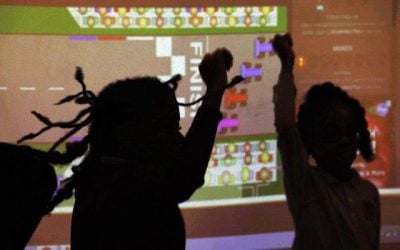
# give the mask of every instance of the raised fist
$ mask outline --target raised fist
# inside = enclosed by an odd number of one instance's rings
[[[199,66],[200,75],[207,86],[207,91],[223,91],[225,86],[227,85],[227,71],[229,71],[232,66],[233,62],[233,57],[230,51],[225,48],[217,48],[213,53],[208,53],[203,57],[202,61]]]
[[[295,53],[293,49],[293,42],[290,34],[286,33],[285,35],[278,35],[280,34],[275,35],[275,36],[273,40],[273,47],[274,49],[281,61],[282,67],[283,68],[291,70],[293,69],[295,57]]]

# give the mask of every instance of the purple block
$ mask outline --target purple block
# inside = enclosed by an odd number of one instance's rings
[[[245,64],[241,64],[240,68],[241,74],[241,76],[245,78],[252,77],[261,77],[262,75],[262,68],[250,68],[252,67],[247,68]]]
[[[78,41],[95,41],[97,40],[97,36],[69,36],[70,41],[71,40]]]
[[[223,119],[219,122],[217,130],[217,133],[219,133],[223,130],[221,129],[230,128],[234,128],[239,126],[239,120],[234,118],[226,118],[224,119]]]
[[[197,13],[199,13],[203,10],[202,9],[201,7],[197,7]],[[190,9],[192,8],[185,8],[185,11],[188,13],[190,13]]]
[[[106,13],[110,13],[112,9],[113,8],[107,7],[106,9]],[[95,12],[99,13],[99,9],[101,9],[99,7],[95,7]]]
[[[388,101],[387,101],[380,103],[376,106],[376,114],[382,117],[386,116],[389,112],[391,104],[390,100]]]
[[[254,46],[254,53],[255,57],[260,57],[258,56],[262,53],[272,52],[274,51],[273,48],[272,43],[268,42],[263,43],[261,42],[257,39],[255,39]]]
[[[83,137],[79,136],[73,136],[69,138],[68,141],[71,142],[78,142],[83,140]]]

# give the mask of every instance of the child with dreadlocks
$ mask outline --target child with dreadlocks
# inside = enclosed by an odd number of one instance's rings
[[[199,66],[200,73],[207,87],[206,93],[189,130],[185,137],[180,133],[178,104],[175,97],[176,78],[164,83],[153,77],[141,77],[117,81],[108,85],[96,96],[85,88],[82,71],[78,70],[75,77],[83,89],[81,93],[67,97],[58,103],[63,103],[73,100],[80,104],[89,104],[89,108],[82,110],[72,122],[60,123],[53,123],[46,117],[34,111],[37,118],[48,126],[35,134],[28,135],[21,140],[34,138],[52,127],[59,127],[72,129],[54,145],[52,150],[82,127],[90,124],[88,135],[80,142],[67,145],[67,151],[64,155],[85,155],[83,162],[73,169],[74,175],[63,182],[63,186],[54,198],[50,209],[75,193],[75,203],[73,211],[71,245],[72,249],[98,250],[105,249],[169,249],[174,250],[185,249],[185,226],[178,204],[190,198],[194,191],[202,185],[215,137],[217,126],[221,118],[220,106],[223,93],[227,85],[227,71],[232,66],[233,58],[227,49],[219,49],[210,54],[206,54]]]
[[[278,82],[274,89],[275,117],[275,124],[278,135],[278,146],[281,152],[284,175],[284,183],[288,206],[293,218],[295,226],[295,238],[292,249],[345,250],[366,250],[379,248],[380,224],[380,205],[378,189],[370,182],[361,178],[351,166],[359,150],[362,157],[367,161],[373,160],[374,156],[371,144],[370,135],[364,115],[365,111],[358,101],[330,82],[326,82],[312,87],[306,95],[305,101],[300,107],[297,117],[297,123],[295,117],[295,103],[296,89],[294,81],[293,70],[295,56],[292,46],[292,40],[290,34],[274,36],[273,45],[281,61],[281,70]]]

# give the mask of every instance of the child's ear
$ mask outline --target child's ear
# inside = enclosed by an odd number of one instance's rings
[[[318,165],[316,160],[315,159],[312,154],[309,154],[308,157],[308,162],[310,166],[317,166]]]

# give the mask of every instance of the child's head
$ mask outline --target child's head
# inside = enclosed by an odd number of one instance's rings
[[[322,84],[313,86],[308,92],[306,96],[305,101],[300,107],[297,124],[303,141],[309,154],[313,156],[318,166],[335,171],[339,171],[349,168],[354,160],[358,149],[365,160],[371,161],[374,157],[364,109],[356,99],[349,96],[345,91],[329,82],[326,82]]]
[[[139,77],[119,81],[112,83],[103,89],[97,97],[92,112],[92,120],[89,132],[89,140],[92,148],[100,153],[115,153],[119,155],[128,147],[139,147],[151,142],[153,137],[161,137],[159,133],[172,134],[179,133],[179,112],[174,89],[162,82],[158,78],[150,77]]]
[[[36,111],[32,112],[38,120],[47,125],[39,131],[23,136],[18,142],[30,140],[53,128],[61,128],[69,130],[66,134],[56,141],[48,152],[41,152],[49,163],[56,164],[67,164],[85,153],[90,145],[90,151],[95,155],[120,156],[124,157],[128,156],[138,157],[140,154],[130,154],[137,148],[147,148],[151,155],[159,155],[156,151],[168,154],[181,142],[183,137],[179,131],[179,111],[175,91],[179,80],[176,76],[166,82],[162,82],[156,77],[140,77],[116,81],[106,86],[97,97],[92,91],[87,90],[82,70],[78,67],[74,78],[81,84],[82,92],[67,96],[58,102],[57,105],[73,101],[77,104],[88,105],[75,116],[72,120],[64,122],[53,122],[48,118]],[[72,196],[82,164],[74,168],[74,174],[63,181],[63,187],[59,189],[49,205],[48,212],[64,200]],[[58,146],[80,130],[88,125],[90,126],[88,135],[78,142],[71,142],[66,144],[66,151],[62,153],[55,150]]]

